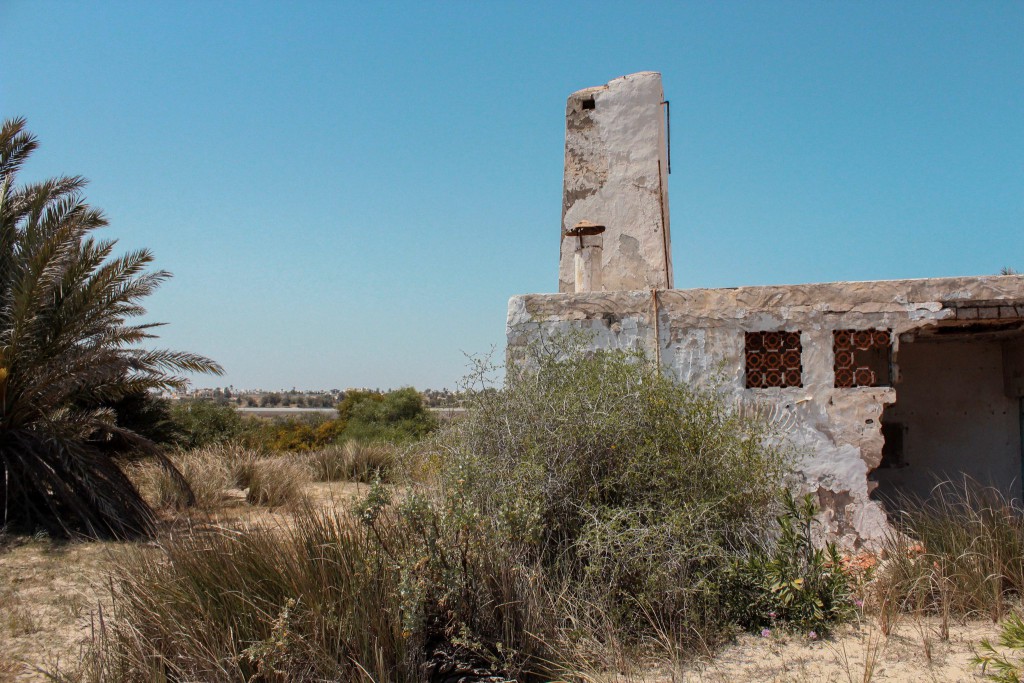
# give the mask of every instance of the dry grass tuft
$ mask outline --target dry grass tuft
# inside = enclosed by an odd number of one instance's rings
[[[938,615],[941,621],[940,638],[947,640],[950,620],[954,616],[983,617],[998,621],[1024,593],[1024,510],[996,490],[966,478],[959,482],[944,482],[937,484],[928,500],[909,499],[899,502],[898,532],[890,535],[885,546],[885,561],[874,584],[871,605],[877,611],[884,630],[903,613]]]
[[[225,499],[224,491],[232,486],[227,463],[206,449],[177,454],[171,458],[190,485],[195,495],[195,507],[205,510],[214,509],[222,505]],[[188,499],[176,482],[165,470],[155,463],[144,463],[133,468],[130,475],[143,497],[156,509],[181,510],[187,507]]]
[[[306,457],[315,481],[325,482],[346,480],[364,483],[370,483],[377,480],[389,481],[394,472],[396,462],[395,447],[384,443],[372,443],[364,444],[351,440],[342,445],[334,445],[309,453]]]
[[[306,501],[305,487],[310,481],[310,471],[303,461],[286,457],[273,457],[254,460],[249,475],[249,485],[246,498],[250,504],[271,507],[297,507]]]
[[[112,586],[116,592],[115,611],[76,675],[86,680],[196,680],[213,681],[284,680],[415,681],[416,661],[407,659],[399,599],[400,574],[361,527],[344,514],[307,511],[296,517],[295,524],[284,528],[198,529],[161,540],[160,554],[126,553],[113,568]],[[255,480],[293,466],[280,458],[258,461]],[[405,541],[386,528],[382,537],[399,546]]]

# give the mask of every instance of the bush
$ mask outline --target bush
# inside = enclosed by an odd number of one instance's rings
[[[343,480],[370,483],[377,480],[390,481],[395,464],[394,447],[387,444],[377,443],[364,444],[354,441],[348,441],[343,446],[336,445],[310,452],[307,458],[315,481],[336,481]]]
[[[727,638],[735,620],[725,596],[727,571],[739,555],[764,542],[761,521],[778,511],[778,491],[789,460],[762,424],[737,413],[714,391],[679,387],[638,353],[586,352],[564,343],[552,353],[538,353],[525,369],[510,369],[504,389],[476,393],[467,415],[423,445],[427,458],[439,464],[436,485],[395,493],[378,481],[357,507],[359,528],[340,518],[300,511],[293,526],[271,534],[255,529],[170,541],[164,558],[132,556],[117,577],[118,626],[97,662],[111,671],[118,665],[149,679],[156,672],[172,680],[416,680],[467,677],[473,681],[497,673],[525,682],[570,676],[581,667],[621,667],[626,656],[658,639],[681,651],[705,651]],[[265,486],[292,479],[278,470],[296,463],[279,458],[255,462],[249,499],[259,503]]]
[[[1020,656],[1024,648],[1024,622],[1019,614],[1011,614],[1002,626],[998,643],[1001,647],[1012,652],[1015,658],[1011,660],[1011,653],[1001,652],[993,646],[989,640],[982,640],[981,645],[981,652],[973,658],[972,663],[981,668],[984,678],[999,683],[1019,683],[1024,677],[1024,657]]]
[[[305,416],[263,421],[253,426],[248,435],[248,440],[271,450],[299,452],[322,448],[335,442],[342,434],[342,424],[337,420],[327,419],[320,415]]]
[[[896,532],[887,537],[884,550],[887,560],[876,582],[874,593],[878,608],[884,611],[923,611],[944,616],[985,614],[995,621],[1004,615],[1012,598],[1024,596],[1024,510],[996,489],[982,486],[969,477],[957,483],[947,481],[938,483],[927,500],[914,497],[903,498],[896,506],[900,512],[895,519]]]
[[[810,494],[798,502],[788,490],[783,493],[784,511],[777,519],[780,533],[777,541],[770,550],[759,549],[733,564],[726,594],[732,612],[744,628],[754,631],[780,626],[820,636],[827,635],[834,627],[854,614],[854,606],[850,595],[851,577],[845,570],[835,544],[829,541],[823,548],[815,548],[811,531],[818,511]]]
[[[190,449],[225,443],[239,437],[243,431],[243,420],[233,406],[217,404],[209,401],[196,400],[176,402],[171,409],[171,418],[180,437],[178,442],[184,447]]]
[[[226,460],[216,451],[205,450],[180,453],[172,456],[172,460],[191,488],[194,498],[187,497],[175,478],[165,469],[156,464],[138,464],[130,474],[146,501],[156,508],[179,510],[193,506],[207,510],[220,506],[224,500],[225,490],[231,487],[232,482]]]
[[[724,601],[722,576],[736,555],[762,536],[763,520],[777,510],[778,491],[788,467],[788,453],[771,440],[765,424],[741,416],[715,392],[676,385],[640,354],[617,351],[587,352],[567,340],[557,340],[552,349],[537,351],[527,364],[509,370],[503,391],[481,391],[470,400],[469,413],[435,438],[434,449],[442,463],[440,492],[406,497],[402,514],[424,540],[409,576],[411,630],[429,642],[442,638],[439,629],[466,633],[476,655],[518,675],[577,646],[559,624],[564,610],[601,615],[606,627],[625,642],[637,643],[660,632],[678,633],[682,646],[712,646],[727,636],[733,619]],[[538,602],[516,594],[525,581],[559,593],[562,604],[527,636],[522,624],[536,621],[524,606]],[[538,639],[559,643],[556,647],[542,647]]]
[[[246,499],[251,504],[272,507],[288,506],[293,508],[305,501],[304,487],[310,482],[310,470],[301,462],[284,457],[261,458],[254,462],[250,471]]]
[[[343,427],[345,439],[361,441],[388,441],[394,443],[410,442],[422,438],[437,428],[437,422],[423,402],[420,394],[414,388],[409,387],[384,393],[349,391],[338,406],[339,422]]]

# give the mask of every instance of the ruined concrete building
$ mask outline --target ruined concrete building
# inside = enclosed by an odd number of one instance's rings
[[[511,359],[537,335],[577,328],[592,330],[594,347],[643,350],[680,381],[697,384],[723,380],[737,402],[767,404],[805,456],[799,465],[804,487],[818,496],[828,530],[846,546],[874,545],[888,529],[884,501],[899,492],[927,494],[937,478],[958,478],[964,473],[1020,499],[1024,413],[1024,276],[991,276],[685,290],[673,289],[667,189],[668,157],[666,108],[659,73],[645,72],[617,78],[606,85],[574,92],[567,101],[564,190],[558,294],[519,295],[510,299],[506,334]]]

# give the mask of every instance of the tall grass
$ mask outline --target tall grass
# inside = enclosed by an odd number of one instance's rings
[[[390,481],[396,466],[396,447],[386,443],[361,443],[351,439],[342,445],[333,445],[308,453],[306,459],[312,471],[314,481],[337,481],[344,480],[368,483],[378,480]]]
[[[175,453],[171,458],[192,489],[195,507],[204,510],[212,510],[223,504],[226,490],[232,486],[231,475],[227,463],[216,448]],[[154,463],[142,463],[129,470],[129,475],[145,500],[156,509],[181,510],[189,506],[187,495],[165,469]]]
[[[968,477],[959,482],[938,482],[928,498],[905,498],[899,501],[894,533],[888,536],[883,550],[886,557],[875,586],[875,597],[884,616],[895,611],[923,611],[940,615],[945,624],[952,615],[978,616],[984,615],[996,621],[1005,615],[1011,600],[1024,593],[1024,510],[996,489],[983,486]]]
[[[113,570],[114,616],[103,633],[98,656],[90,658],[93,680],[196,680],[219,682],[322,680],[363,681],[417,681],[418,660],[408,649],[399,606],[402,576],[395,562],[380,550],[385,545],[396,550],[405,544],[402,528],[381,524],[375,539],[343,513],[306,511],[287,528],[197,529],[161,540],[159,552],[135,550],[120,557]]]
[[[289,506],[295,507],[306,501],[305,486],[310,482],[310,472],[305,462],[285,456],[262,458],[253,462],[248,476],[249,480],[246,498],[250,504],[271,507]]]
[[[389,458],[354,446],[325,454],[317,477],[350,475],[377,480],[351,516],[300,509],[286,529],[196,531],[166,540],[161,553],[127,555],[115,573],[116,625],[97,658],[113,680],[163,677],[174,680],[247,681],[305,680],[390,681],[479,679],[496,673],[523,682],[587,676],[594,662],[617,671],[651,651],[703,653],[728,639],[737,616],[726,597],[728,567],[764,537],[764,521],[778,511],[778,492],[789,461],[763,424],[738,414],[716,393],[676,385],[638,353],[596,352],[564,345],[534,357],[534,366],[510,370],[504,389],[478,392],[467,416],[421,447],[417,456],[435,475],[430,485],[396,492],[377,475]],[[255,459],[249,478],[249,500],[270,505],[260,492],[294,479],[282,470],[310,467],[296,458]]]

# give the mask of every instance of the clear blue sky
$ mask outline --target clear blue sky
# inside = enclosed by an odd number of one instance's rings
[[[149,301],[150,319],[168,322],[161,345],[205,353],[226,366],[226,378],[198,378],[199,386],[330,388],[352,386],[452,387],[466,366],[463,354],[502,350],[508,296],[557,289],[565,98],[570,92],[640,70],[660,70],[672,106],[673,166],[670,194],[676,286],[687,287],[996,273],[1004,265],[1024,269],[1024,3],[1020,2],[393,3],[361,2],[52,2],[0,0],[0,115],[26,117],[43,144],[23,178],[79,173],[90,178],[89,200],[106,211],[123,249],[147,246],[175,277]]]

